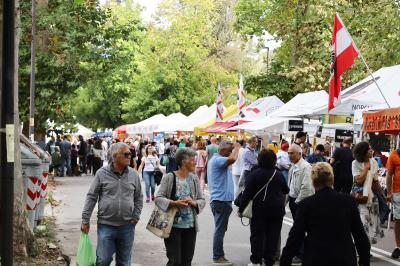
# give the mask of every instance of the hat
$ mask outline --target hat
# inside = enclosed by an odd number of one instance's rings
[[[283,150],[287,150],[289,148],[289,144],[288,143],[284,143],[281,145],[281,149]]]

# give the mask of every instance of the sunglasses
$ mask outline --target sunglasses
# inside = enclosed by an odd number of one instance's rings
[[[125,152],[127,153],[123,153],[123,156],[126,158],[128,158],[132,156],[133,155],[129,152]]]

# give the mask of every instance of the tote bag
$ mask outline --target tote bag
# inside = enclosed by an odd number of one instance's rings
[[[265,188],[265,191],[263,201],[265,201],[266,195],[268,188],[268,187],[270,183],[274,177],[276,173],[276,170],[275,170],[272,176],[268,181],[255,195],[252,200],[249,201],[249,202],[243,211],[242,216],[250,219],[252,218],[252,210],[253,200],[258,196],[261,191]]]
[[[161,238],[167,238],[169,237],[177,210],[178,209],[174,207],[170,207],[167,211],[162,210],[156,205],[155,205],[146,228],[155,235]],[[175,200],[176,188],[176,177],[174,172],[172,172],[174,178],[172,190],[170,197],[173,200]]]

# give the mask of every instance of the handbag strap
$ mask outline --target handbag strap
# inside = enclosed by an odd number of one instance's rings
[[[148,159],[152,165],[154,169],[155,170],[157,170],[155,169],[159,167],[156,167],[150,158],[148,158]]]
[[[263,200],[264,202],[266,195],[267,189],[270,183],[274,177],[276,173],[276,171],[275,169],[273,174],[266,184],[257,192],[253,198],[253,201],[263,189],[266,188],[265,191],[264,197]]]
[[[177,200],[176,195],[176,176],[174,172],[172,170],[173,178],[173,184],[170,197],[171,200]]]

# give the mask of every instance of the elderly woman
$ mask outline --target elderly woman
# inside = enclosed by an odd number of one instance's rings
[[[170,237],[164,240],[167,253],[168,261],[167,266],[190,266],[193,257],[195,248],[196,236],[199,228],[197,215],[201,212],[205,205],[205,200],[200,186],[198,177],[194,175],[196,163],[195,158],[196,152],[189,148],[180,148],[175,155],[178,170],[167,174],[163,178],[156,196],[155,204],[160,208],[164,210],[173,207],[178,208],[170,235]],[[174,181],[176,185],[175,193],[173,193]]]
[[[239,217],[252,198],[253,200],[253,216],[250,222],[250,228],[251,234],[250,238],[251,248],[250,265],[261,265],[263,257],[266,266],[270,266],[274,265],[274,257],[277,251],[283,219],[285,212],[285,195],[290,192],[285,179],[281,172],[275,168],[277,158],[274,152],[270,150],[262,150],[258,156],[258,168],[254,170],[247,176],[242,201],[239,207],[238,213]]]
[[[280,261],[280,266],[288,266],[292,265],[292,259],[298,251],[304,239],[305,246],[303,261],[303,265],[314,266],[353,266],[357,265],[357,252],[359,255],[359,265],[365,266],[370,265],[369,258],[370,246],[358,212],[356,203],[350,195],[336,192],[333,188],[334,180],[332,167],[328,163],[320,162],[312,166],[311,179],[316,192],[315,195],[308,197],[301,202],[298,210],[285,247],[284,247]]]
[[[367,198],[366,203],[360,202],[358,206],[364,227],[369,237],[371,244],[377,243],[378,239],[383,238],[383,231],[380,226],[379,207],[378,199],[372,190],[374,184],[379,186],[378,175],[378,166],[376,161],[372,158],[373,152],[368,142],[360,142],[354,146],[353,154],[355,159],[352,163],[352,173],[354,178],[354,182],[352,190],[352,195],[356,192],[362,193],[363,196]]]

